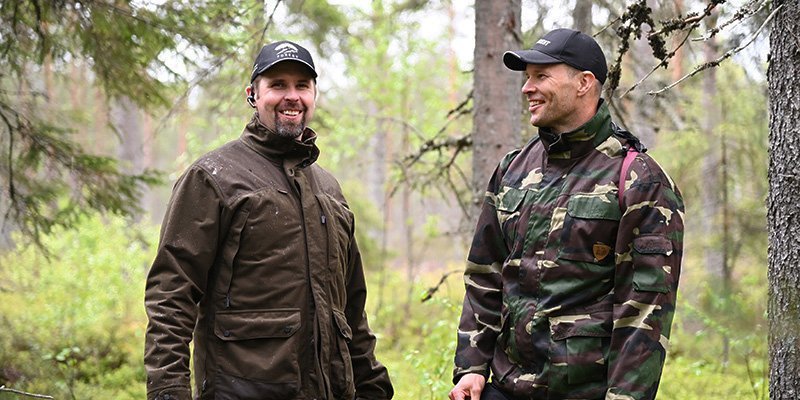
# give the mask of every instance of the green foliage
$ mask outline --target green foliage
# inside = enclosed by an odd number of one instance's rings
[[[370,201],[365,192],[363,186],[357,181],[353,180],[341,181],[343,192],[348,202],[348,206],[355,216],[355,234],[359,249],[361,253],[362,261],[366,269],[372,271],[376,270],[385,263],[385,254],[382,254],[380,244],[376,238],[379,237],[377,230],[383,223],[382,218],[375,204]]]
[[[232,42],[226,33],[237,28],[237,15],[230,10],[238,8],[229,2],[210,1],[187,6],[183,1],[163,1],[158,7],[146,2],[124,1],[114,3],[69,1],[47,2],[36,0],[0,4],[0,124],[0,181],[2,185],[0,208],[2,229],[22,232],[17,239],[26,242],[31,240],[41,246],[40,238],[55,228],[73,226],[86,210],[109,212],[129,216],[139,211],[136,204],[143,187],[160,181],[158,174],[152,171],[128,174],[113,158],[91,155],[71,135],[86,127],[76,124],[74,130],[69,107],[54,104],[57,93],[53,86],[54,78],[68,75],[72,66],[78,63],[91,70],[89,86],[101,87],[108,98],[126,98],[143,109],[167,106],[171,99],[169,92],[190,72],[199,69],[203,58],[227,53]],[[215,26],[224,26],[221,30],[208,29]]]
[[[451,275],[431,300],[422,303],[428,288],[435,286],[441,277],[439,274],[426,274],[419,277],[415,283],[405,281],[398,273],[390,272],[383,291],[379,291],[373,282],[370,286],[368,309],[371,327],[378,335],[379,339],[376,351],[379,360],[387,366],[394,385],[397,399],[445,399],[452,386],[452,374],[456,332],[463,293],[463,285],[459,274]],[[384,293],[383,301],[374,297],[378,293]],[[404,295],[410,290],[415,295],[409,298]],[[378,303],[384,304],[380,309],[371,308]],[[374,282],[374,274],[367,277]]]
[[[463,171],[469,170],[467,157],[459,157],[447,148],[430,154],[409,170],[403,158],[433,139],[441,140],[467,135],[470,129],[468,118],[457,119],[458,113],[451,113],[467,96],[470,76],[459,70],[447,41],[419,34],[423,27],[419,17],[427,10],[417,2],[377,1],[360,8],[345,9],[345,13],[351,16],[345,62],[345,79],[320,84],[336,85],[336,89],[322,95],[318,104],[316,126],[321,135],[320,142],[324,152],[320,162],[331,166],[336,176],[355,179],[354,173],[363,175],[361,168],[348,168],[352,165],[364,166],[366,159],[377,158],[377,165],[367,164],[366,168],[376,168],[387,193],[394,194],[403,186],[415,189],[423,196],[449,197],[453,191],[466,193],[467,182]],[[371,158],[364,157],[364,151],[369,151]]]
[[[20,135],[15,144],[10,146],[11,153],[7,168],[0,169],[0,175],[8,178],[8,186],[3,186],[3,193],[8,195],[7,202],[0,202],[0,206],[7,206],[9,215],[25,238],[34,240],[42,249],[48,248],[39,240],[42,234],[47,234],[55,229],[74,226],[88,208],[123,215],[129,215],[138,210],[136,203],[141,194],[142,185],[160,183],[160,176],[157,172],[148,170],[140,174],[125,174],[119,170],[117,159],[87,154],[80,145],[70,140],[66,130],[44,123],[37,126],[18,115],[15,135]],[[13,114],[13,110],[6,109],[1,111]]]
[[[333,6],[326,0],[291,0],[286,2],[291,14],[291,24],[302,24],[306,33],[317,46],[321,53],[324,48],[323,43],[329,40],[334,40],[338,37],[346,37],[348,20],[345,14],[341,11],[341,7]]]
[[[722,121],[711,135],[699,130],[706,111],[696,106],[704,95],[699,87],[686,87],[678,101],[687,125],[686,129],[665,134],[653,153],[681,188],[687,208],[686,217],[685,251],[678,304],[669,357],[662,381],[659,399],[699,398],[700,393],[708,398],[762,399],[767,397],[768,354],[766,309],[767,287],[766,275],[767,259],[766,211],[764,204],[767,192],[767,102],[762,83],[750,80],[739,66],[724,64],[716,70],[719,92],[714,97],[721,110]],[[721,227],[710,234],[701,232],[699,221],[706,216],[702,207],[704,185],[709,174],[716,174],[728,195],[728,238],[722,235],[722,218],[717,219]],[[726,250],[733,281],[725,294],[718,278],[710,278],[706,271],[703,251],[706,247]],[[724,164],[712,170],[702,170],[702,161],[708,152],[725,150]]]
[[[3,333],[0,337],[0,381],[15,389],[51,395],[57,398],[144,398],[144,372],[141,360],[144,325],[143,292],[145,272],[150,259],[148,248],[157,236],[156,230],[133,226],[121,218],[102,219],[96,215],[76,220],[77,230],[57,229],[43,237],[43,243],[56,257],[49,259],[33,247],[3,254],[0,258],[0,329]]]

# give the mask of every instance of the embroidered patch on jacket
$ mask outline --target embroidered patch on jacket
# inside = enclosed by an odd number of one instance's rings
[[[593,254],[596,261],[601,261],[605,259],[609,255],[611,251],[611,247],[605,244],[601,243],[597,243],[593,245]]]

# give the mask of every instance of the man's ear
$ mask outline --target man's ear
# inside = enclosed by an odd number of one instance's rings
[[[596,79],[593,73],[589,71],[582,71],[580,74],[580,78],[578,90],[578,96],[583,96],[592,91],[595,83]]]
[[[255,93],[252,85],[248,85],[245,90],[247,103],[253,108],[256,108],[255,99]]]

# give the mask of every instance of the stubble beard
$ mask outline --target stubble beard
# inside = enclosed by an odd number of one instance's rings
[[[294,139],[300,136],[304,131],[306,126],[305,113],[303,116],[299,124],[286,123],[281,121],[279,113],[276,110],[275,115],[275,133],[279,136],[287,138]]]

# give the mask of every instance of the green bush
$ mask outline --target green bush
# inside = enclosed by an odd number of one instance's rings
[[[33,393],[48,394],[60,399],[89,399],[94,398],[141,399],[145,397],[145,376],[142,364],[143,335],[146,323],[142,300],[146,271],[150,264],[157,233],[153,227],[129,226],[123,219],[92,217],[83,220],[78,231],[56,232],[43,239],[54,258],[48,260],[33,248],[0,255],[0,385]],[[741,399],[763,400],[767,398],[767,350],[764,305],[766,282],[758,269],[741,274],[729,299],[722,299],[703,284],[709,279],[687,267],[672,332],[670,348],[659,393],[658,400]],[[457,326],[464,288],[459,271],[447,276],[429,301],[422,302],[429,288],[437,286],[445,271],[436,271],[419,275],[410,283],[400,271],[387,269],[382,279],[380,271],[368,271],[369,290],[368,309],[371,326],[378,338],[377,356],[387,367],[395,385],[396,399],[444,399],[450,389]],[[16,395],[0,392],[0,399],[19,399]],[[723,360],[726,337],[728,360]],[[695,261],[689,256],[685,265],[694,265]],[[448,270],[457,270],[459,266],[450,266]]]
[[[435,286],[444,272],[420,275],[414,282],[408,282],[398,271],[388,271],[385,286],[381,291],[374,283],[369,286],[368,308],[371,326],[379,338],[376,354],[379,360],[385,364],[395,387],[395,399],[444,399],[452,386],[452,374],[457,324],[461,309],[461,299],[463,295],[463,282],[459,273],[451,274],[430,300],[422,302],[429,289]],[[384,294],[383,302],[375,297],[379,292]],[[368,274],[370,282],[376,281],[377,277]],[[380,309],[374,309],[380,303]]]
[[[0,378],[7,387],[64,398],[144,398],[144,372],[141,360],[144,330],[146,319],[143,308],[143,291],[145,275],[150,259],[147,242],[141,238],[155,239],[158,235],[154,230],[133,226],[119,218],[106,219],[95,216],[83,218],[77,230],[53,232],[44,239],[44,244],[51,254],[49,260],[32,246],[0,256],[0,286],[0,329],[3,333],[0,345]]]

